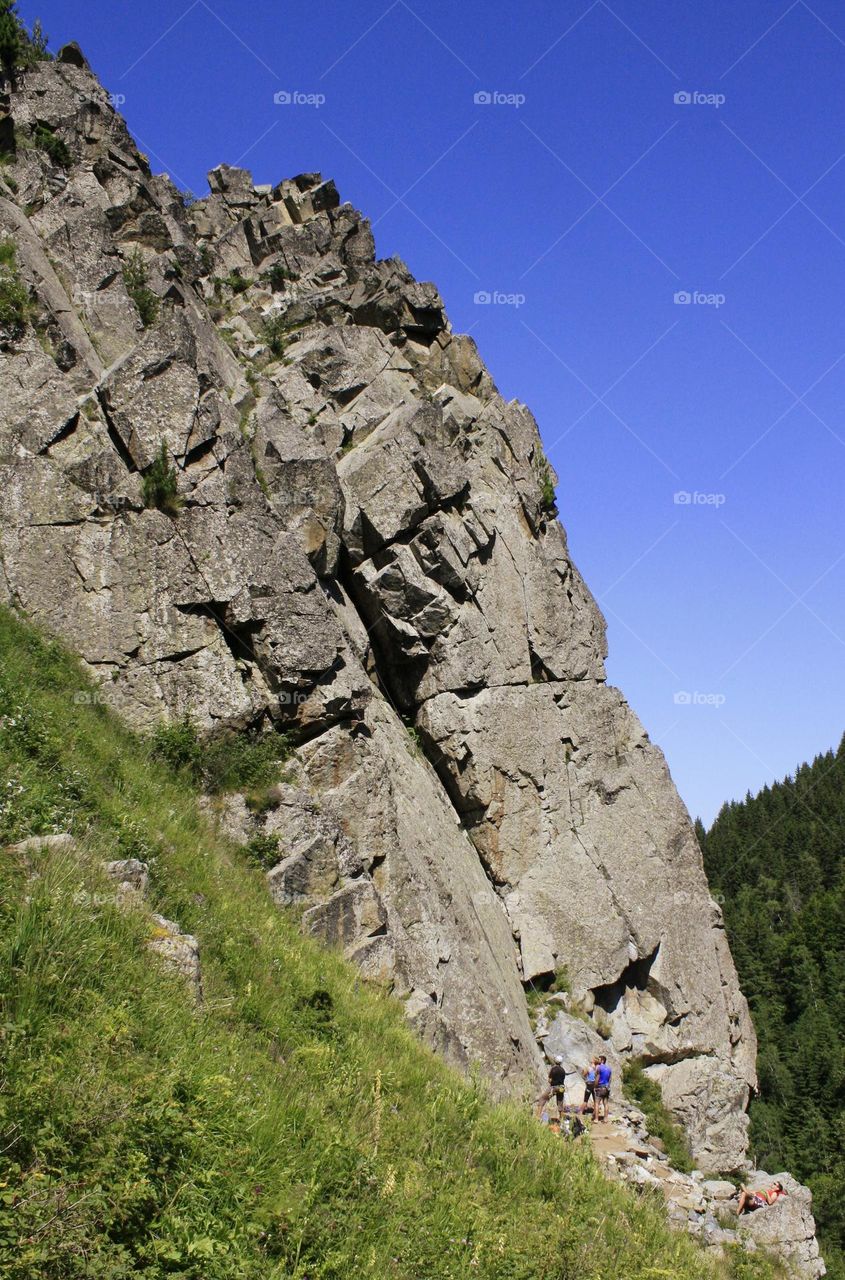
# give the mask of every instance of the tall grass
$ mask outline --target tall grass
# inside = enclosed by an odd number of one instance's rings
[[[342,958],[301,937],[294,920],[275,910],[246,851],[225,842],[203,823],[189,779],[161,763],[95,699],[76,665],[61,649],[0,609],[0,843],[48,830],[71,830],[79,841],[76,850],[1,856],[0,878],[0,1273],[11,1280],[166,1280],[351,1280],[360,1276],[412,1280],[602,1280],[623,1274],[630,1280],[768,1279],[776,1273],[761,1258],[711,1262],[686,1237],[669,1233],[658,1202],[604,1181],[587,1150],[564,1145],[515,1107],[490,1105],[481,1087],[457,1077],[412,1038],[393,1000],[366,987]],[[140,856],[152,866],[151,904],[200,938],[205,999],[197,1008],[186,987],[149,953],[147,909],[117,910],[97,868],[105,857]]]

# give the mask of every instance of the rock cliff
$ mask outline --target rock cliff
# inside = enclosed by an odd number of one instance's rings
[[[256,187],[247,171],[221,166],[209,175],[210,195],[188,206],[168,178],[153,175],[76,46],[68,46],[0,97],[0,237],[16,251],[2,271],[23,281],[31,300],[0,332],[0,596],[66,639],[99,678],[104,697],[138,729],[186,715],[208,732],[248,728],[291,734],[297,751],[259,814],[233,798],[224,819],[243,838],[263,829],[281,837],[281,860],[267,878],[276,901],[300,908],[305,928],[345,950],[367,976],[395,991],[421,1034],[458,1065],[478,1063],[502,1093],[533,1089],[542,1067],[523,988],[568,980],[572,1004],[605,1035],[614,1056],[642,1055],[689,1134],[699,1165],[714,1172],[744,1164],[748,1089],[754,1080],[755,1037],[689,820],[659,752],[619,692],[605,683],[605,622],[573,563],[554,506],[553,477],[530,411],[500,397],[471,340],[452,332],[435,286],[415,281],[400,260],[376,261],[370,225],[315,173]]]

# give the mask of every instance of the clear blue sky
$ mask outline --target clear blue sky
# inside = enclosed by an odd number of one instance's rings
[[[53,46],[77,38],[155,167],[202,194],[207,170],[222,161],[249,166],[259,182],[320,168],[374,223],[379,256],[401,255],[417,277],[438,283],[455,329],[472,332],[502,392],[532,407],[560,480],[558,501],[573,553],[609,621],[610,672],[665,753],[690,811],[710,820],[725,799],[744,795],[839,741],[845,726],[845,541],[843,535],[845,359],[845,12],[836,0],[695,0],[524,0],[518,4],[494,0],[309,0],[148,0],[143,4],[21,0],[25,19],[41,16]],[[278,93],[324,96],[323,104],[273,104]],[[525,298],[478,305],[477,291]],[[711,498],[679,505],[679,491]],[[703,297],[685,305],[674,301],[678,291]],[[475,94],[499,95],[500,101],[475,103]]]

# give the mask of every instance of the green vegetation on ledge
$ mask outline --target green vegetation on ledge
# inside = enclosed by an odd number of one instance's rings
[[[19,337],[28,322],[32,309],[28,290],[18,273],[16,247],[13,241],[5,239],[0,241],[0,329],[13,338]]]
[[[148,268],[140,249],[136,247],[124,265],[123,274],[127,292],[137,308],[142,325],[145,329],[154,324],[158,316],[160,305],[160,299],[149,287],[149,275]]]
[[[144,474],[142,480],[142,493],[144,504],[147,508],[156,507],[168,516],[175,517],[182,508],[182,500],[178,494],[178,479],[175,466],[170,462],[166,444],[162,442],[154,460]]]
[[[673,1119],[665,1105],[658,1084],[647,1076],[641,1059],[630,1059],[623,1064],[623,1093],[646,1115],[646,1125],[651,1136],[659,1138],[664,1144],[666,1152],[672,1165],[681,1172],[690,1173],[694,1165],[684,1131]]]
[[[445,1280],[595,1280],[624,1274],[627,1280],[767,1280],[776,1273],[760,1257],[711,1262],[685,1236],[670,1234],[655,1200],[603,1180],[587,1150],[563,1144],[515,1106],[492,1107],[480,1086],[461,1080],[414,1040],[392,998],[366,987],[341,957],[302,937],[296,923],[273,907],[248,851],[225,841],[205,825],[186,768],[175,770],[119,724],[71,657],[0,609],[0,843],[66,829],[77,837],[77,848],[0,859],[0,1152],[0,1273],[9,1280],[347,1280],[351,1277]],[[100,859],[137,856],[151,865],[149,905],[197,936],[202,952],[204,1002],[195,1007],[186,987],[145,950],[151,927],[145,908],[118,910],[97,869]]]

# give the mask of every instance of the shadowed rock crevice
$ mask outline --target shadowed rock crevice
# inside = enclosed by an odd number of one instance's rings
[[[228,602],[207,601],[199,604],[176,605],[180,612],[192,616],[208,618],[216,625],[224,642],[235,662],[257,664],[259,660],[255,648],[255,640],[261,633],[263,626],[261,621],[238,622],[231,618]]]

